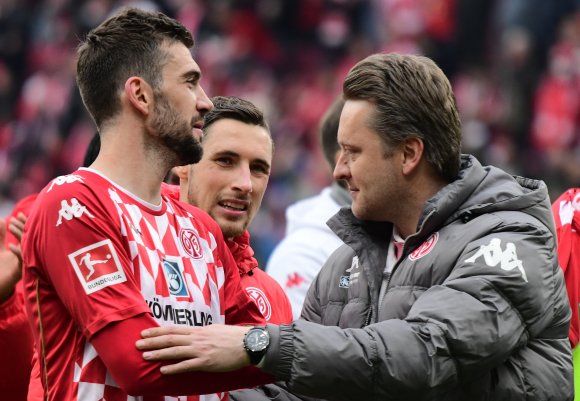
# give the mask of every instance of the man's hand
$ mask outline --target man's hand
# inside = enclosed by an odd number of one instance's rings
[[[9,224],[9,229],[12,234],[18,239],[19,243],[18,245],[9,244],[9,248],[18,258],[21,264],[22,262],[21,248],[20,244],[24,230],[24,226],[27,220],[27,216],[20,212],[15,218],[11,218]]]
[[[10,297],[14,291],[16,284],[22,277],[22,269],[20,245],[11,245],[9,250],[5,245],[6,227],[6,223],[4,219],[0,219],[0,304]],[[20,236],[16,237],[20,240]]]
[[[173,374],[194,371],[221,372],[236,370],[249,365],[249,358],[243,346],[243,340],[250,327],[214,324],[209,326],[201,327],[176,326],[170,327],[160,327],[144,330],[141,334],[144,339],[136,342],[138,350],[146,351],[143,355],[144,359],[153,361],[166,360],[181,360],[181,362],[161,367],[161,372],[165,374]]]

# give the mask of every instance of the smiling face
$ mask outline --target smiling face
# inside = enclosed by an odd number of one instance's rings
[[[160,141],[176,159],[175,164],[181,165],[195,163],[200,160],[202,153],[200,142],[202,136],[203,116],[214,107],[199,82],[201,76],[199,67],[192,58],[189,49],[181,43],[175,43],[165,47],[168,54],[168,62],[163,68],[163,77],[161,88],[154,91],[154,110],[146,124],[148,132],[158,137]]]
[[[362,100],[346,100],[341,116],[338,133],[338,140],[341,150],[334,172],[334,177],[346,181],[352,196],[352,210],[354,215],[361,220],[388,221],[395,222],[403,207],[406,184],[403,178],[401,159],[401,151],[395,147],[388,155],[386,146],[383,141],[374,130],[370,128],[370,120],[376,108],[372,103]]]
[[[264,127],[248,124],[229,118],[225,118],[214,122],[207,128],[203,143],[203,156],[200,162],[189,167],[187,201],[205,210],[217,222],[226,238],[230,238],[240,235],[251,222],[260,206],[269,178],[273,152],[271,136]]]

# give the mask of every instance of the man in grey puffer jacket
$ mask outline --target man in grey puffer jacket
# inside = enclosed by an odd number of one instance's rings
[[[191,358],[167,371],[198,370],[229,370],[252,363],[286,383],[283,387],[272,385],[231,394],[235,400],[296,399],[298,394],[334,400],[573,400],[572,353],[567,339],[570,315],[562,274],[558,266],[554,225],[547,191],[544,182],[511,176],[495,167],[484,167],[472,156],[460,156],[460,123],[450,83],[438,67],[425,57],[384,54],[367,57],[350,70],[344,84],[345,102],[338,135],[341,153],[334,175],[347,181],[353,198],[352,209],[343,209],[327,223],[345,243],[330,257],[309,291],[300,320],[291,325],[269,325],[264,329],[216,326],[177,332],[167,328],[150,330],[142,347],[152,349],[172,345],[181,346],[152,352],[154,358]]]

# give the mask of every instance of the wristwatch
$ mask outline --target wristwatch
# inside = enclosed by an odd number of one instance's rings
[[[250,329],[246,334],[243,341],[244,348],[248,355],[252,365],[257,365],[262,359],[266,353],[270,342],[269,334],[265,327],[261,326],[257,326]]]

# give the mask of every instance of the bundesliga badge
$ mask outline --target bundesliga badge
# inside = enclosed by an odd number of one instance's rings
[[[126,276],[115,250],[110,239],[107,239],[80,249],[68,255],[70,261],[82,286],[87,294],[90,294],[108,286],[127,281]]]

